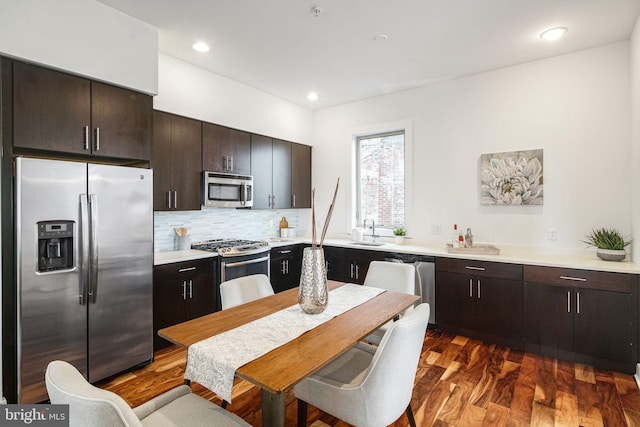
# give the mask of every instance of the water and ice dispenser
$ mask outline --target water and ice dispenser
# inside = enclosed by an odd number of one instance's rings
[[[37,268],[38,272],[48,272],[73,268],[73,239],[74,221],[42,221],[37,223],[38,229],[38,264]]]

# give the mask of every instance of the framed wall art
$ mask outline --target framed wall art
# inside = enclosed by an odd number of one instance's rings
[[[543,205],[543,149],[538,149],[532,150],[482,154],[480,163],[481,205]]]

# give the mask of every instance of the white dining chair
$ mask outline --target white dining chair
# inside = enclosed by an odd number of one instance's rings
[[[308,403],[347,423],[360,427],[378,427],[390,425],[406,412],[411,427],[416,426],[410,404],[416,372],[422,349],[429,316],[430,308],[427,303],[423,303],[392,325],[385,334],[379,346],[375,346],[360,342],[314,374],[304,379],[294,387],[294,393],[298,401],[298,426],[306,426]]]
[[[254,300],[272,295],[274,295],[274,291],[269,279],[265,274],[256,274],[232,279],[231,279],[220,284],[221,306],[223,310],[229,308],[249,302]]]
[[[415,286],[416,276],[415,267],[411,264],[383,261],[372,261],[369,266],[364,282],[364,286],[370,286],[407,294],[415,294]],[[382,337],[393,322],[393,319],[364,339],[368,343],[379,344]],[[403,314],[412,310],[414,306],[410,306]]]
[[[167,427],[212,427],[251,427],[249,424],[234,414],[193,393],[187,385],[181,385],[158,396],[133,409],[118,395],[91,385],[74,366],[64,361],[57,360],[49,363],[45,375],[46,388],[52,404],[69,404],[69,427],[144,427],[148,426]]]

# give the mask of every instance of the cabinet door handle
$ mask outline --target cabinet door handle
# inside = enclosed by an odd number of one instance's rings
[[[193,297],[193,285],[192,280],[189,280],[189,298],[192,299]]]
[[[225,155],[226,156],[222,156],[223,163],[222,167],[223,171],[228,171],[227,166],[227,156]]]
[[[88,150],[89,148],[89,126],[84,126],[84,150]]]
[[[272,208],[275,208],[276,206],[276,197],[274,194],[272,197]]]
[[[567,280],[574,281],[586,282],[588,280],[585,278],[576,277],[566,276],[560,276],[560,280],[561,279]]]
[[[359,279],[359,265],[357,265],[355,266],[356,272],[356,279]]]
[[[281,250],[283,251],[278,251],[279,254],[287,254],[293,252],[290,250]]]
[[[172,207],[171,195],[171,191],[167,191],[167,205],[170,210]]]
[[[100,131],[99,127],[96,127],[95,132],[95,150],[98,151],[100,150]]]
[[[576,314],[580,314],[580,292],[577,292],[577,305]]]
[[[174,190],[174,209],[177,209],[177,190]]]
[[[184,272],[196,270],[197,267],[193,266],[192,267],[182,268],[177,271],[181,273]]]
[[[480,279],[477,279],[477,298],[480,299],[481,297],[481,283]]]
[[[296,205],[296,197],[294,193],[292,196],[292,207],[294,207],[295,209]]]
[[[350,278],[353,279],[354,277],[354,266],[352,262],[350,265]]]
[[[229,156],[229,171],[232,172],[233,172],[234,167],[233,166],[233,156]]]
[[[289,260],[286,260],[286,273],[289,274]]]
[[[285,272],[285,263],[284,259],[281,263],[281,272],[284,276]]]
[[[469,281],[469,297],[472,297],[473,285],[472,287],[473,283],[473,279],[470,278]]]
[[[571,313],[571,306],[570,291],[568,291],[567,294],[567,313]]]
[[[183,281],[182,287],[183,289],[182,294],[183,300],[186,300],[186,281]]]
[[[469,266],[465,266],[465,269],[479,271],[485,271],[486,269],[482,267]]]

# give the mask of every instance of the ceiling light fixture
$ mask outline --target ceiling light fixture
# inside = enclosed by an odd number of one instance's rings
[[[317,101],[319,98],[319,94],[314,92],[312,92],[307,95],[307,99],[311,101]]]
[[[563,27],[556,27],[547,30],[540,34],[540,38],[547,41],[555,41],[561,38],[567,32],[567,28]]]
[[[198,51],[199,52],[208,52],[210,49],[208,45],[206,43],[202,42],[197,42],[192,46],[194,50]]]
[[[387,34],[381,33],[373,36],[373,41],[376,42],[382,42],[387,41],[389,37]]]

